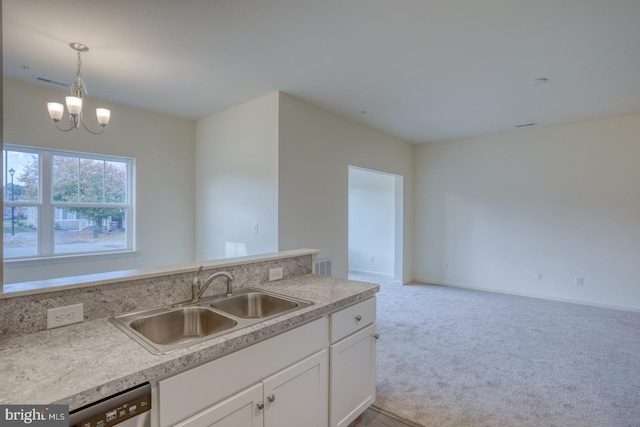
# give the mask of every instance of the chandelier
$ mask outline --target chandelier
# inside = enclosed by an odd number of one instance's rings
[[[65,101],[69,116],[70,124],[69,128],[62,128],[59,124],[63,116],[64,110],[63,104],[48,101],[47,106],[50,117],[55,123],[57,128],[62,131],[69,131],[74,129],[78,129],[81,124],[84,129],[93,134],[98,134],[102,133],[109,122],[111,113],[109,109],[101,108],[96,108],[96,115],[98,123],[102,128],[98,131],[93,131],[87,127],[84,121],[82,111],[83,95],[89,95],[81,76],[81,52],[85,52],[90,51],[88,47],[80,43],[70,43],[69,46],[73,49],[77,51],[77,68],[76,81],[71,84],[71,96],[66,96]]]

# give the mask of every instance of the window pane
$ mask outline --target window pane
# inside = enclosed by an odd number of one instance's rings
[[[28,207],[22,206],[8,207],[4,206],[3,211],[3,258],[29,257],[38,255],[38,237],[37,233],[38,215],[38,211],[37,207]]]
[[[53,155],[52,189],[52,200],[59,202],[78,202],[78,188],[79,184],[78,180],[79,172],[78,170],[79,166],[78,157],[54,156]]]
[[[38,155],[33,153],[3,150],[3,200],[8,201],[22,201],[37,202],[39,191],[39,176],[40,168]]]
[[[54,208],[55,235],[54,252],[57,254],[83,252],[95,252],[110,251],[127,248],[126,235],[126,209],[112,208],[83,208]]]
[[[105,162],[100,160],[86,159],[80,159],[80,193],[79,198],[80,202],[87,202],[102,203],[104,196],[104,166]]]
[[[128,178],[127,173],[127,164],[123,162],[107,161],[105,164],[105,203],[126,203],[127,199],[127,182]]]

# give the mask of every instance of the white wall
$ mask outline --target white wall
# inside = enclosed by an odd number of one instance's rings
[[[350,167],[349,171],[348,238],[348,265],[349,271],[365,272],[390,275],[394,275],[395,221],[395,195],[396,179],[394,175],[386,174],[360,168]]]
[[[314,106],[281,92],[280,101],[279,206],[279,250],[303,247],[320,249],[319,258],[329,257],[334,259],[333,271],[335,276],[348,277],[348,170],[350,165],[402,175],[405,183],[404,187],[403,282],[411,281],[412,241],[412,190],[413,171],[412,164],[413,148],[411,144]]]
[[[196,260],[202,260],[275,252],[278,246],[278,92],[268,95],[197,121],[196,167]]]
[[[416,146],[415,253],[415,278],[421,281],[582,302],[591,304],[640,309],[640,138],[640,115],[494,135],[461,141]],[[575,286],[574,279],[577,275],[584,278],[584,286]],[[542,281],[534,280],[537,272],[542,273]]]
[[[195,122],[115,104],[99,103],[112,110],[111,123],[102,135],[92,135],[82,130],[63,132],[57,130],[47,114],[46,101],[61,100],[67,94],[42,85],[30,84],[4,79],[4,142],[15,144],[132,157],[136,158],[136,254],[113,256],[94,261],[74,257],[63,261],[32,263],[4,263],[5,283],[9,283],[99,272],[182,263],[194,261],[194,198]],[[96,108],[97,100],[88,98],[85,109]]]
[[[4,123],[4,115],[3,111],[4,103],[0,103],[0,135],[4,135],[4,131],[3,127]],[[0,2],[0,43],[2,43],[2,5]],[[4,78],[0,82],[0,94],[4,94]],[[4,283],[3,270],[0,270],[0,284]],[[0,54],[0,69],[4,69],[3,66],[3,56],[4,55]],[[4,211],[3,210],[3,201],[0,197],[0,210]],[[0,256],[3,256],[3,248],[4,247],[0,246]]]

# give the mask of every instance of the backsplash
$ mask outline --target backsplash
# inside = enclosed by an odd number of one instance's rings
[[[129,312],[167,305],[191,298],[191,286],[195,271],[187,273],[171,274],[157,277],[141,279],[131,279],[113,283],[15,297],[0,300],[0,338],[26,334],[46,329],[47,310],[51,308],[84,303],[84,320],[92,320]],[[234,277],[233,289],[249,288],[268,281],[269,269],[283,267],[284,278],[300,276],[312,273],[312,254],[266,261],[254,261],[243,264],[221,267],[205,268],[200,276],[203,282],[210,274],[220,271],[227,271]],[[226,280],[220,279],[213,282],[204,296],[226,292]]]

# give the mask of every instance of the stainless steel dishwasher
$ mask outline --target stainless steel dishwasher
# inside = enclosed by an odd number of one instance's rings
[[[109,427],[117,425],[120,427],[151,427],[151,387],[149,383],[145,383],[96,402],[77,409],[69,413],[69,427]]]

